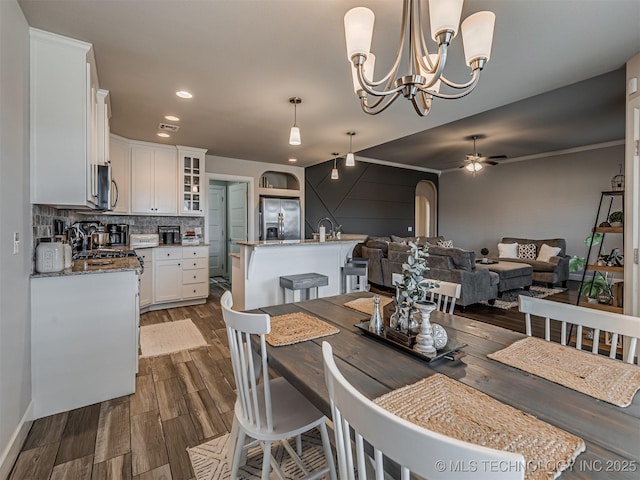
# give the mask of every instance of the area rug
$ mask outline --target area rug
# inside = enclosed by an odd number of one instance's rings
[[[492,359],[593,397],[621,407],[630,405],[636,392],[640,389],[640,367],[620,361],[533,337],[528,337],[487,356]]]
[[[339,329],[327,323],[312,315],[302,312],[296,312],[296,313],[280,315],[271,317],[271,332],[265,336],[267,342],[273,346],[285,346],[338,333]]]
[[[483,304],[502,309],[507,310],[518,306],[518,297],[519,295],[537,298],[544,298],[567,290],[563,288],[550,288],[534,285],[532,285],[529,290],[519,289],[502,292],[493,305],[489,305],[488,301],[482,301]]]
[[[441,374],[435,374],[425,379],[388,393],[374,400],[378,405],[408,421],[433,431],[467,442],[499,450],[518,453],[524,457],[525,465],[542,465],[546,468],[526,468],[525,480],[547,480],[557,478],[586,447],[582,439],[495,399],[479,391]]]
[[[228,449],[229,433],[197,446],[187,449],[194,472],[196,480],[225,480],[230,479],[231,464],[227,462],[226,456]],[[326,463],[320,435],[316,429],[302,435],[303,454],[301,458],[311,472],[324,467]],[[247,457],[247,462],[239,471],[238,479],[245,480],[259,480],[261,476],[262,458],[262,448],[258,446],[249,450]],[[278,444],[272,447],[272,454],[282,469],[287,479],[301,479],[304,475],[279,442]],[[270,478],[279,478],[272,470]],[[293,439],[290,444],[295,448]]]
[[[194,323],[189,319],[182,320],[151,325],[141,327],[140,332],[141,358],[148,357],[154,357],[168,354],[184,350],[193,349],[208,345],[206,341]]]

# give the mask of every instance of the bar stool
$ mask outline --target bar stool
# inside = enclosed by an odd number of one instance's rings
[[[315,296],[312,298],[318,298],[318,287],[328,285],[328,276],[316,273],[304,273],[294,275],[280,276],[280,286],[283,290],[283,297],[284,303],[290,303],[287,299],[287,291],[290,290],[292,292],[293,302],[300,301],[301,297],[300,290],[306,290],[306,299],[311,299],[312,290],[315,290]]]
[[[342,269],[342,293],[350,293],[356,291],[366,291],[368,283],[368,259],[360,258],[353,258],[348,260]]]

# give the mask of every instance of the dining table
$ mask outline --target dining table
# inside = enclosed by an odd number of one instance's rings
[[[275,316],[299,312],[310,314],[338,328],[340,333],[284,346],[268,346],[269,366],[289,381],[327,416],[331,418],[330,401],[324,378],[322,342],[331,343],[337,366],[348,381],[365,396],[371,399],[439,373],[481,392],[501,402],[584,439],[586,449],[561,474],[560,479],[640,479],[640,393],[636,393],[630,406],[621,408],[491,359],[486,356],[510,345],[527,335],[458,315],[434,311],[430,321],[444,327],[449,337],[449,344],[465,345],[462,349],[467,355],[458,360],[441,359],[428,361],[364,333],[356,324],[370,320],[370,315],[344,305],[347,301],[373,296],[369,291],[348,294],[265,307],[256,310]]]

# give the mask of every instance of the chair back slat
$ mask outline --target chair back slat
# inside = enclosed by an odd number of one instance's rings
[[[271,396],[268,370],[266,366],[267,353],[265,335],[270,332],[270,317],[266,314],[251,314],[232,310],[233,303],[231,293],[227,291],[223,294],[221,301],[222,311],[227,330],[232,366],[243,416],[248,423],[267,430],[271,431],[273,427]],[[258,337],[260,346],[260,355],[262,363],[261,374],[256,369],[256,362],[251,344],[253,335]]]
[[[547,324],[552,320],[561,322],[561,341],[563,345],[568,344],[571,339],[567,338],[567,324],[576,325],[576,348],[582,349],[584,328],[593,329],[593,345],[591,349],[592,353],[597,354],[600,347],[600,334],[611,335],[611,350],[609,356],[615,358],[616,351],[621,342],[621,338],[624,337],[623,345],[625,352],[623,360],[630,364],[638,361],[636,356],[637,342],[640,335],[640,318],[632,316],[589,308],[537,298],[521,296],[519,298],[520,311],[525,314],[526,329],[527,335],[531,336],[531,315],[545,318],[545,338],[550,341],[550,328]]]
[[[447,282],[446,281],[434,280],[440,285],[429,290],[428,289],[426,297],[432,302],[436,303],[436,309],[446,313],[453,314],[457,300],[461,297],[461,285],[457,283]],[[402,275],[398,273],[392,273],[392,282],[394,285],[402,282]]]
[[[482,462],[503,462],[510,465],[520,464],[523,468],[505,469],[499,472],[473,472],[474,480],[514,479],[520,480],[524,478],[524,458],[520,454],[496,450],[462,441],[425,429],[396,416],[377,405],[359,392],[348,382],[337,368],[330,343],[323,342],[323,355],[325,367],[325,379],[330,396],[334,425],[339,425],[336,429],[336,445],[340,468],[340,479],[345,480],[353,480],[354,471],[350,463],[351,453],[350,428],[354,431],[355,445],[357,460],[357,479],[367,479],[367,467],[375,469],[375,478],[381,480],[385,478],[381,460],[383,455],[399,465],[401,478],[409,480],[409,472],[424,478],[460,478],[460,472],[452,472],[448,477],[435,467],[442,462],[456,462],[462,464],[483,464]],[[364,451],[364,444],[370,445],[375,452],[373,465],[368,465]]]

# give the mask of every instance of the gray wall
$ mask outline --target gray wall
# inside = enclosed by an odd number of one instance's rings
[[[330,217],[335,225],[342,225],[343,233],[366,234],[373,236],[387,236],[392,234],[400,236],[413,236],[415,225],[415,199],[416,185],[422,180],[430,180],[438,187],[438,176],[432,173],[360,161],[356,160],[356,165],[352,167],[344,167],[344,160],[339,160],[337,164],[340,176],[338,180],[331,180],[330,175],[333,164],[332,160],[305,169],[306,198],[305,207],[306,224],[305,229],[306,238],[310,238],[317,227],[317,222],[324,217]],[[410,233],[408,227],[413,228]]]
[[[540,239],[559,237],[567,239],[567,254],[585,256],[586,250],[584,239],[593,226],[601,191],[611,190],[611,178],[619,172],[619,164],[624,162],[624,145],[505,164],[486,168],[474,177],[462,170],[444,173],[440,179],[440,190],[439,233],[454,242],[454,245],[479,252],[485,245],[494,255],[497,251],[497,244],[503,236],[509,236]]]
[[[28,410],[31,400],[29,280],[32,253],[30,228],[31,216],[29,201],[29,47],[28,26],[16,0],[1,0],[0,5],[0,254],[0,478],[5,478],[17,453],[12,448],[20,448],[25,430],[22,426],[22,420]],[[21,248],[19,254],[13,255],[13,232],[20,234]]]

